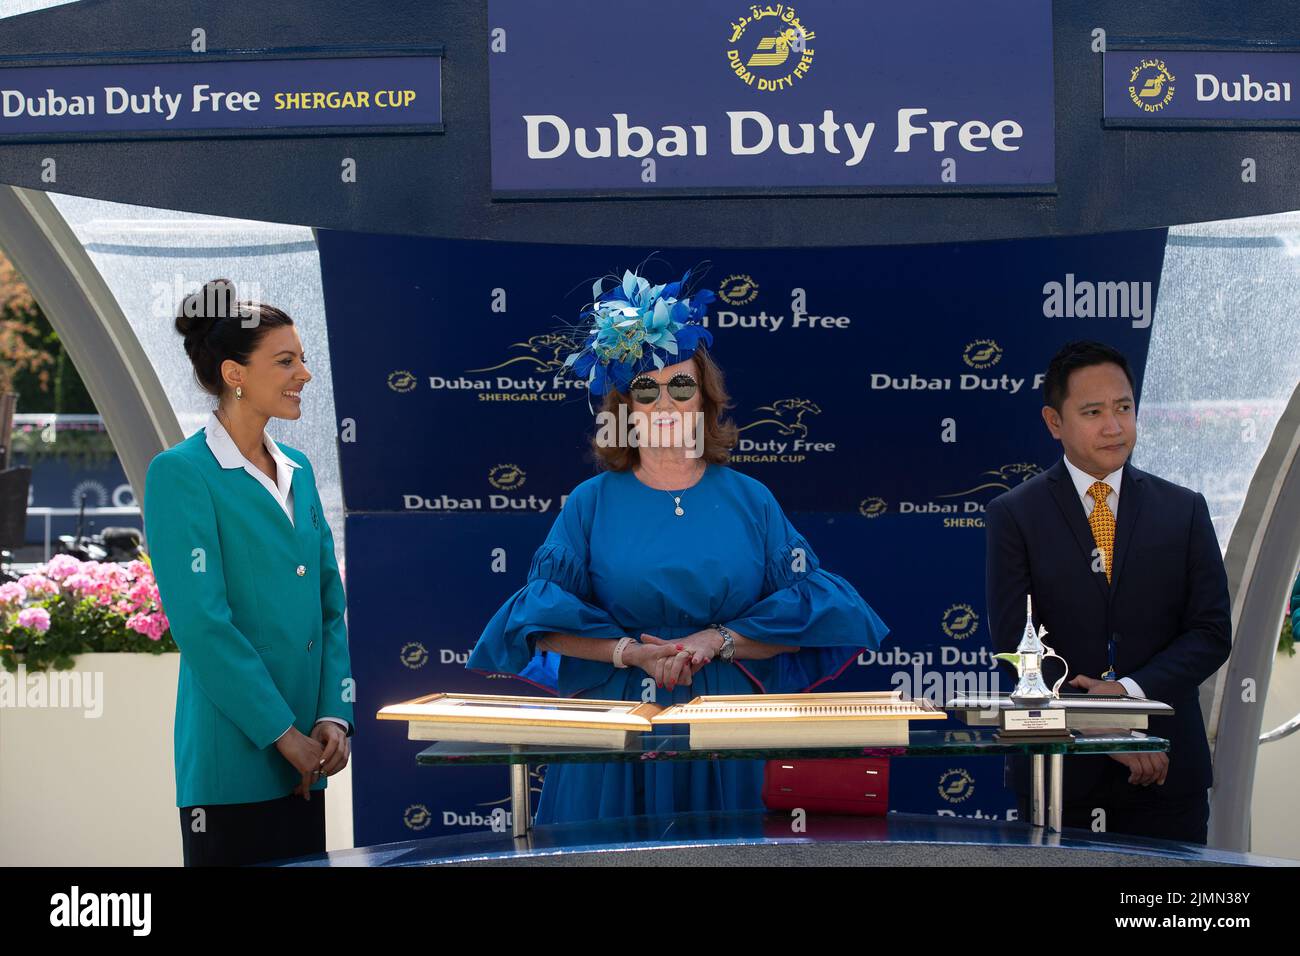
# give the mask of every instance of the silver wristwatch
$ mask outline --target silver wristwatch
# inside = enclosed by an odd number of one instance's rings
[[[735,648],[734,639],[732,634],[725,626],[718,624],[712,624],[711,627],[719,632],[723,639],[723,644],[718,655],[720,659],[727,662],[731,662],[734,658]]]

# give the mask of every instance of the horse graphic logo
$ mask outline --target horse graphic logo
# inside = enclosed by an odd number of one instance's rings
[[[806,439],[808,432],[808,426],[803,420],[806,415],[821,415],[821,408],[810,400],[799,398],[788,398],[779,400],[767,406],[759,406],[758,411],[766,411],[773,414],[740,427],[738,431],[743,432],[756,427],[767,425],[775,426],[778,433],[784,436],[795,435]]]
[[[552,373],[558,373],[563,370],[566,356],[574,347],[573,337],[560,333],[545,333],[532,336],[523,342],[512,343],[507,347],[525,349],[527,354],[516,355],[496,365],[482,368],[468,369],[467,372],[495,371],[519,363],[529,364],[534,370]]]
[[[1039,466],[1031,463],[1012,463],[981,473],[981,480],[976,485],[966,489],[948,494],[937,495],[938,498],[962,497],[984,491],[993,490],[1000,493],[1008,490],[1015,485],[1022,483],[1037,474],[1042,470]]]

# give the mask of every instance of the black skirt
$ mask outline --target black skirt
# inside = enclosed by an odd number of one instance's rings
[[[324,790],[312,792],[310,801],[296,794],[266,801],[237,804],[212,804],[179,808],[184,866],[240,866],[296,858],[325,852],[326,841],[325,818],[325,794]]]

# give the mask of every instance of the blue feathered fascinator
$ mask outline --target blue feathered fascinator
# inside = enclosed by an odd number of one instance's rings
[[[679,281],[652,286],[646,278],[626,270],[620,283],[613,275],[596,280],[592,287],[593,302],[583,310],[582,317],[592,323],[581,346],[566,358],[565,365],[578,377],[587,380],[590,395],[603,396],[612,388],[624,393],[638,374],[688,360],[700,345],[712,346],[712,333],[700,323],[716,294],[706,289],[689,290],[687,284],[692,274],[689,270]],[[615,284],[607,290],[604,285],[612,278]]]

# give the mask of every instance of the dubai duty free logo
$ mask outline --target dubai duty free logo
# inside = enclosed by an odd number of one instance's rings
[[[884,499],[877,496],[873,496],[862,500],[859,505],[859,511],[862,516],[869,518],[875,518],[887,512],[888,508],[888,504]]]
[[[740,81],[759,91],[777,91],[789,89],[810,70],[815,52],[807,45],[816,35],[802,25],[793,8],[782,4],[754,5],[749,7],[750,12],[730,24],[731,32],[726,55],[729,68]]]
[[[944,634],[956,640],[963,640],[970,637],[978,630],[979,622],[979,616],[970,604],[961,603],[953,605],[946,609],[941,620],[941,628]]]
[[[427,828],[434,818],[425,804],[412,804],[403,811],[403,822],[407,828],[417,831]]]
[[[426,647],[419,641],[411,641],[403,644],[399,652],[399,658],[402,664],[409,669],[414,670],[425,666],[429,660],[429,653]]]
[[[728,304],[735,306],[745,305],[751,302],[757,297],[759,289],[757,282],[749,274],[733,274],[724,278],[718,288],[718,297]]]
[[[501,490],[512,490],[522,487],[526,480],[526,472],[516,464],[508,463],[494,465],[489,471],[488,480],[492,487]]]
[[[410,392],[416,388],[417,384],[416,376],[408,369],[395,370],[388,375],[387,380],[388,387],[395,392],[402,393]]]
[[[1168,68],[1164,60],[1143,58],[1131,71],[1128,91],[1131,101],[1139,108],[1148,113],[1158,112],[1170,103],[1174,95],[1176,78]]]
[[[960,803],[970,798],[974,793],[975,783],[973,776],[964,768],[950,768],[941,775],[937,788],[940,798],[949,803]]]
[[[963,352],[963,360],[969,367],[981,370],[989,368],[997,364],[1003,356],[1003,351],[996,341],[989,339],[977,339],[966,346]]]

